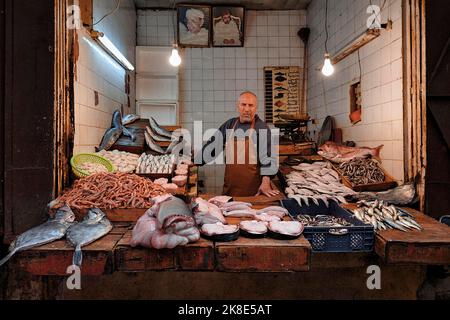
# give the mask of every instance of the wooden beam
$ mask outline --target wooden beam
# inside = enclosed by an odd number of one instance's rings
[[[79,4],[81,13],[81,18],[83,25],[88,26],[92,26],[93,24],[93,0],[79,0]]]
[[[333,65],[336,64],[344,59],[348,56],[376,38],[380,36],[381,33],[379,29],[368,29],[365,33],[356,39],[350,44],[343,49],[332,57],[331,60]]]

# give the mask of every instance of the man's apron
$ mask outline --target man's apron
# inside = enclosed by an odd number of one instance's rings
[[[252,138],[252,133],[255,123],[254,119],[249,131],[249,135],[245,137],[245,141],[239,140],[235,137],[234,131],[239,120],[238,118],[233,127],[233,133],[226,142],[226,163],[223,194],[225,195],[237,197],[255,196],[257,193],[262,181],[260,174],[260,169],[257,163],[257,157],[255,152],[255,148],[250,147],[254,142]],[[241,148],[245,149],[245,159],[241,149],[238,151],[238,145],[241,145]]]

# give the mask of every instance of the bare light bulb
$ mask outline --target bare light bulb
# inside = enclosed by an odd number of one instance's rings
[[[172,50],[172,54],[169,60],[170,64],[175,67],[177,67],[181,64],[181,60],[182,61],[177,48],[175,48]]]
[[[324,76],[331,76],[334,72],[334,68],[331,62],[329,54],[325,54],[325,57],[324,64],[321,71]]]

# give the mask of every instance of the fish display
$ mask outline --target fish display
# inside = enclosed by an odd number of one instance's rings
[[[370,224],[372,224],[375,230],[381,230],[396,229],[404,232],[412,230],[417,230],[419,231],[423,229],[415,220],[413,216],[407,212],[395,207],[394,205],[388,205],[382,200],[380,201],[376,200],[372,202],[368,202],[363,200],[357,203],[358,207],[352,211],[355,217],[361,221]]]
[[[282,239],[294,239],[300,236],[304,230],[304,226],[300,222],[296,221],[273,221],[268,224],[269,235],[275,238]]]
[[[180,199],[176,197],[168,195],[153,198],[154,205],[139,219],[132,232],[131,246],[136,246],[140,245],[145,247],[159,249],[169,248],[170,249],[190,243],[198,241],[200,237],[200,233],[196,226],[195,220],[190,208]]]
[[[125,115],[122,119],[122,125],[125,126],[133,123],[141,119],[139,115],[131,114],[127,114],[129,115]]]
[[[160,154],[166,154],[166,150],[165,152],[152,138],[148,133],[147,131],[144,132],[145,140],[147,144],[150,149],[151,150],[156,152]]]
[[[310,227],[346,227],[353,226],[351,223],[342,218],[335,217],[330,215],[317,215],[313,216],[307,215],[298,215],[294,218],[305,226]]]
[[[153,117],[150,117],[150,124],[151,130],[155,133],[160,136],[166,137],[170,139],[172,139],[172,133],[165,129],[160,126]]]
[[[171,140],[171,138],[164,136],[160,136],[154,132],[153,132],[151,128],[147,126],[146,129],[147,132],[151,137],[154,141],[161,142],[170,142]]]
[[[362,158],[373,157],[380,160],[380,152],[383,145],[381,145],[375,148],[361,147],[350,147],[336,144],[336,143],[328,141],[321,146],[319,148],[318,154],[327,159],[333,162],[338,163],[346,162],[351,160],[355,158]]]
[[[241,221],[239,225],[240,231],[241,231],[241,235],[248,237],[254,238],[257,237],[263,237],[268,231],[267,224],[263,222],[253,220],[251,221]]]
[[[9,248],[9,254],[0,261],[0,266],[7,262],[15,253],[53,242],[62,238],[66,235],[67,229],[75,222],[75,216],[71,209],[66,205],[57,210],[55,217],[50,219],[46,222],[23,233],[16,238],[11,244]]]
[[[286,176],[288,185],[285,191],[288,197],[296,200],[301,207],[304,204],[309,205],[310,200],[319,206],[319,199],[328,207],[330,201],[334,201],[342,203],[347,203],[345,197],[357,194],[353,190],[341,184],[338,173],[332,169],[331,163],[321,162],[315,162],[312,164],[302,163],[291,168],[296,171],[293,171]]]
[[[136,169],[136,173],[149,174],[161,173],[162,174],[169,174],[173,173],[175,166],[177,162],[177,157],[174,155],[169,155],[155,156],[148,154],[143,153],[138,160]]]
[[[354,185],[361,185],[384,182],[385,180],[385,175],[379,164],[379,162],[373,159],[369,158],[368,159],[362,158],[355,158],[349,161],[341,163],[338,167],[342,174],[344,176]]]
[[[71,225],[67,231],[67,239],[71,245],[75,247],[75,251],[73,257],[73,264],[80,267],[82,263],[82,253],[81,248],[101,238],[110,232],[113,227],[111,223],[100,209],[95,208],[89,210],[86,216],[82,222]]]

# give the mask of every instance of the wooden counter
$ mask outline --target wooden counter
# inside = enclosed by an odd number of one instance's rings
[[[312,253],[310,243],[302,236],[296,240],[282,241],[268,238],[260,239],[248,239],[241,236],[237,241],[225,243],[213,242],[203,239],[195,243],[173,249],[157,250],[130,246],[132,225],[135,218],[141,215],[143,211],[129,212],[130,222],[123,222],[123,215],[114,223],[115,227],[110,234],[83,249],[83,274],[88,275],[108,274],[115,271],[126,272],[162,271],[166,270],[179,271],[259,272],[303,272],[317,269],[356,268],[381,263],[392,265],[450,265],[450,228],[425,215],[412,209],[408,209],[423,227],[423,231],[402,232],[397,230],[381,231],[376,234],[374,252],[368,253]],[[71,264],[74,249],[63,240],[20,253],[11,259],[12,266],[16,266],[36,275],[66,275],[66,270]],[[262,203],[257,201],[253,208],[259,209],[277,203],[273,201]],[[228,218],[228,223],[237,224],[240,218]],[[235,200],[248,201],[250,198],[236,198]]]

